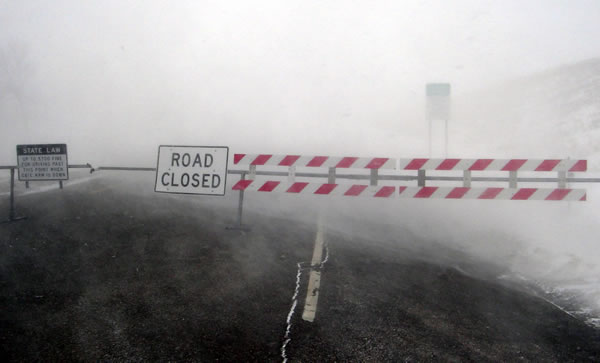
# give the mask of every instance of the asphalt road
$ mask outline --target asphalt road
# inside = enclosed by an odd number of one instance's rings
[[[29,216],[27,220],[0,225],[0,340],[3,356],[13,361],[282,361],[282,348],[293,301],[299,262],[310,262],[320,219],[329,260],[320,268],[321,282],[315,320],[309,323],[301,318],[307,291],[310,263],[302,264],[297,304],[292,316],[286,355],[290,362],[354,361],[600,361],[600,333],[522,288],[497,279],[501,267],[481,263],[445,246],[443,241],[425,241],[411,234],[377,233],[383,229],[359,218],[348,223],[372,231],[361,235],[329,225],[322,205],[297,217],[283,213],[278,217],[265,212],[267,205],[246,206],[244,222],[253,228],[248,232],[225,229],[234,222],[236,202],[235,195],[220,199],[153,194],[149,176],[124,178],[109,175],[56,190],[17,197],[18,214]],[[0,214],[8,210],[8,197],[0,198]]]

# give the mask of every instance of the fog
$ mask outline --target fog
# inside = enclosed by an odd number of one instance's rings
[[[424,83],[434,81],[452,82],[454,98],[514,78],[597,56],[600,4],[594,1],[561,2],[557,1],[501,1],[357,2],[269,1],[249,2],[168,1],[112,1],[90,2],[68,1],[1,1],[0,6],[0,49],[2,56],[1,139],[0,160],[14,162],[14,143],[67,142],[72,160],[115,164],[154,163],[157,144],[228,145],[238,152],[284,152],[400,156],[424,155],[427,151],[427,130],[424,124]]]
[[[158,145],[226,145],[231,153],[279,153],[352,156],[427,157],[428,131],[425,119],[425,83],[446,81],[452,84],[452,118],[449,124],[449,155],[454,157],[587,158],[598,171],[599,105],[600,1],[437,1],[125,1],[0,1],[0,165],[16,164],[15,145],[21,143],[68,143],[70,162],[120,166],[155,166]],[[401,226],[432,240],[444,240],[482,258],[505,262],[517,273],[540,279],[580,258],[575,278],[582,279],[598,273],[595,243],[599,194],[588,184],[590,202],[547,206],[501,203],[405,201],[403,205],[366,206],[354,212],[393,226],[399,215]],[[248,208],[256,210],[274,208],[256,196]],[[585,87],[577,102],[570,99]],[[600,303],[600,294],[590,298]]]

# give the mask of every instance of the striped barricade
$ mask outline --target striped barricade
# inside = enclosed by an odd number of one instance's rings
[[[399,159],[399,170],[411,170],[418,171],[418,187],[425,187],[425,174],[427,170],[434,171],[462,171],[463,175],[463,183],[462,187],[471,187],[471,173],[474,171],[484,171],[509,172],[509,189],[517,189],[517,184],[518,180],[517,175],[518,172],[557,172],[557,177],[556,181],[559,189],[567,189],[567,173],[578,172],[583,172],[587,170],[587,160],[555,159],[453,159],[449,158],[443,159],[416,158],[412,159]]]
[[[422,187],[415,187],[399,186],[399,198],[406,198],[437,199],[467,199],[490,200],[516,200],[561,201],[586,201],[586,190],[580,189],[558,188],[501,188],[497,187],[481,188],[453,187],[438,187],[434,186]]]
[[[583,172],[587,170],[587,160],[555,159],[441,159],[424,158],[399,159],[376,157],[339,157],[315,156],[259,154],[234,154],[233,164],[249,166],[248,181],[243,178],[231,188],[240,191],[277,192],[292,194],[335,195],[348,196],[391,197],[432,199],[520,200],[577,201],[586,201],[586,189],[567,189],[567,173],[576,172]],[[558,188],[517,188],[517,172],[557,172]],[[394,169],[408,171],[418,171],[417,186],[378,186],[378,169]],[[471,171],[486,171],[509,172],[508,188],[471,187]],[[448,187],[426,186],[427,178],[425,174],[427,170],[444,171],[463,171],[462,187]],[[346,184],[336,184],[336,168],[351,168],[370,169],[370,185]],[[295,177],[295,167],[314,167],[329,168],[327,183],[296,182]],[[275,181],[255,181],[257,166],[289,167],[287,182]]]
[[[393,186],[373,186],[353,184],[320,183],[298,182],[266,181],[244,180],[239,180],[232,188],[232,190],[266,192],[274,192],[294,194],[333,195],[355,197],[364,197],[391,198],[396,196],[397,187]]]
[[[234,154],[233,161],[235,165],[277,166],[292,167],[317,167],[340,168],[380,169],[395,169],[397,161],[391,158],[373,157],[340,157],[318,156],[284,155],[260,154]]]
[[[231,190],[301,194],[359,197],[374,197],[391,198],[397,195],[401,198],[434,199],[464,199],[497,200],[582,201],[586,201],[586,191],[581,189],[545,188],[501,188],[497,187],[483,188],[449,187],[438,187],[432,186],[428,187],[390,186],[373,186],[354,184],[341,184],[296,182],[290,183],[279,181],[268,181],[240,180],[233,186]]]
[[[555,171],[582,172],[587,170],[587,160],[553,159],[437,159],[416,158],[412,159],[399,159],[399,170],[418,170],[471,171],[533,171],[548,172]]]

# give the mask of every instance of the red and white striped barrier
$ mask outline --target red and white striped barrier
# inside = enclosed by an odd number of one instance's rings
[[[587,160],[580,160],[538,159],[438,159],[417,158],[413,159],[400,159],[399,165],[399,169],[404,170],[454,170],[459,171],[463,170],[480,171],[557,171],[582,172],[587,170]]]
[[[246,180],[240,180],[233,186],[232,190],[246,191],[273,192],[296,194],[301,194],[374,197],[391,198],[397,195],[402,198],[437,199],[469,199],[492,200],[533,200],[556,201],[586,201],[586,191],[581,189],[525,188],[501,188],[497,187],[483,188],[453,187],[440,187],[372,186],[353,184],[335,184],[300,182],[264,181]]]
[[[402,198],[456,199],[505,200],[534,200],[557,201],[586,201],[586,190],[576,189],[528,188],[496,188],[498,187],[482,188],[452,187],[437,187],[433,186],[427,187],[413,187],[399,186],[399,196]]]
[[[361,157],[339,157],[317,156],[285,155],[259,154],[234,154],[234,165],[259,165],[278,166],[317,167],[352,168],[381,169],[396,169],[396,159],[385,158]]]
[[[266,192],[276,192],[296,194],[331,195],[338,195],[358,197],[359,196],[388,198],[396,196],[397,187],[393,186],[374,186],[362,185],[317,183],[299,182],[288,182],[274,181],[258,182],[254,180],[239,180],[231,189],[236,190]]]

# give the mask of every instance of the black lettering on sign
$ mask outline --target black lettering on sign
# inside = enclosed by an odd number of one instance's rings
[[[187,187],[189,185],[190,179],[190,175],[187,173],[183,173],[181,177],[181,184],[183,187]]]
[[[220,175],[216,174],[200,174],[196,173],[192,174],[184,173],[178,175],[174,173],[164,172],[161,176],[160,181],[163,186],[168,186],[177,187],[181,186],[184,187],[191,186],[195,188],[200,186],[203,188],[215,188],[220,187],[221,179]]]
[[[195,166],[202,167],[208,167],[212,166],[213,162],[214,162],[213,157],[211,154],[205,154],[204,157],[204,164],[202,160],[202,156],[200,153],[196,153],[196,155],[192,164],[192,167],[197,167]]]
[[[213,163],[213,158],[212,154],[205,154],[205,158],[204,165],[206,167],[210,167]]]
[[[212,179],[212,188],[217,188],[220,184],[221,180],[219,175],[217,174],[213,174]]]
[[[179,166],[180,153],[173,153],[172,156],[171,166]]]
[[[202,156],[198,153],[197,152],[192,167],[196,167],[197,166],[202,167],[201,157]]]
[[[174,152],[171,158],[171,166],[181,167],[179,166],[188,167],[191,165],[193,167],[210,167],[213,165],[214,161],[212,154],[204,154],[204,160],[202,160],[202,154],[198,153],[197,152],[192,162],[192,156],[188,153],[181,154]]]
[[[182,164],[184,167],[188,167],[190,165],[191,159],[190,155],[188,153],[184,153],[182,157]]]
[[[171,174],[171,186],[176,187],[180,186],[178,185],[180,184],[176,184],[175,181],[175,174]]]
[[[168,180],[169,174],[170,173],[167,172],[163,173],[163,174],[161,178],[161,182],[163,186],[169,186]],[[167,179],[164,178],[166,177]]]
[[[194,173],[192,176],[192,187],[198,187],[200,185],[200,181],[199,179],[200,175],[198,173]]]

